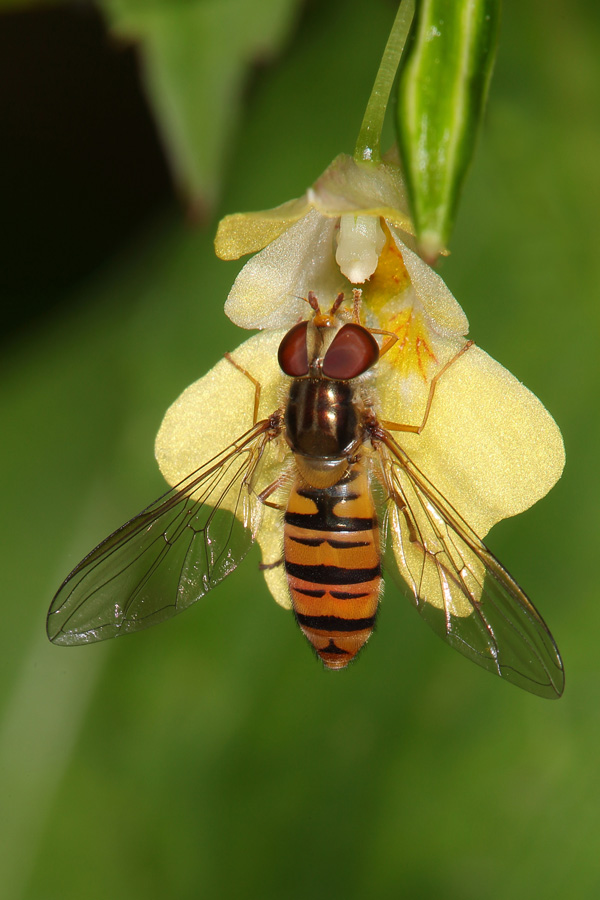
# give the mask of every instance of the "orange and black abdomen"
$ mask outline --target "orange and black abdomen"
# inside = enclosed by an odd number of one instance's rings
[[[381,586],[381,565],[378,523],[366,471],[360,460],[351,466],[345,476],[338,482],[325,488],[314,487],[298,476],[291,491],[285,516],[284,537],[284,562],[296,618],[302,630],[327,667],[336,669],[345,667],[369,638],[374,626]]]

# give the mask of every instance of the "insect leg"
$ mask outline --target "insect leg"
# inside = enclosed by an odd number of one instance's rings
[[[399,338],[399,336],[395,333],[380,329],[370,328],[369,326],[368,331],[372,334],[379,334],[386,337],[386,339],[383,343],[379,352],[379,359],[392,348]]]
[[[267,498],[280,487],[280,482],[278,479],[262,491],[258,496],[259,501],[264,505],[280,511],[285,511],[285,506],[268,500]]]
[[[474,341],[467,341],[460,349],[436,374],[431,380],[428,398],[422,422],[418,425],[412,425],[382,421],[380,424],[385,428],[391,431],[400,431],[421,434],[426,425],[430,412],[434,396],[437,383],[447,370],[473,345]]]
[[[282,565],[283,563],[283,556],[277,560],[271,563],[259,563],[258,567],[260,571],[264,571],[274,569]]]
[[[260,502],[265,505],[283,512],[287,506],[284,505],[269,501],[268,498],[280,488],[289,480],[287,472],[284,472],[257,495]]]
[[[248,371],[238,364],[229,352],[225,352],[224,356],[231,364],[249,379],[254,386],[255,391],[253,417],[253,425],[256,425],[258,418],[258,413],[261,390],[261,383],[253,377]]]
[[[282,475],[269,485],[258,495],[258,499],[265,505],[283,512],[286,506],[268,501],[268,497],[276,491],[284,483],[285,479]],[[259,571],[265,571],[277,568],[283,564],[283,557],[280,558],[270,563],[259,563]]]
[[[379,350],[379,359],[398,341],[398,336],[396,333],[381,329],[373,328],[364,325],[370,333],[385,336],[386,338]],[[361,317],[362,291],[354,288],[353,293],[354,304],[353,302],[353,321],[357,324],[362,326]]]

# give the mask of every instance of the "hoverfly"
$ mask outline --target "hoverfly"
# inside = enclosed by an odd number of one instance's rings
[[[321,312],[316,296],[308,294],[313,316],[291,327],[279,344],[278,361],[287,385],[285,402],[266,418],[258,420],[260,383],[229,355],[227,359],[255,384],[254,426],[102,542],[68,576],[52,601],[47,620],[48,637],[56,644],[71,645],[102,640],[138,630],[168,619],[194,603],[234,570],[256,538],[264,510],[280,510],[283,536],[280,561],[298,624],[327,668],[344,668],[362,648],[373,631],[382,585],[382,554],[388,571],[407,591],[422,617],[445,641],[484,668],[533,693],[547,697],[560,697],[564,686],[563,664],[550,632],[529,599],[459,514],[403,451],[391,431],[421,433],[426,424],[438,379],[472,345],[468,341],[431,381],[425,416],[419,426],[380,421],[369,395],[369,377],[396,337],[361,324],[359,299],[356,295],[352,322],[338,313],[344,295],[338,295],[328,315]],[[262,487],[261,480],[275,449],[281,458],[278,475]]]

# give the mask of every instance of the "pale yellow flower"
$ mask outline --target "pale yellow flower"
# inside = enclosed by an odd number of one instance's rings
[[[401,434],[398,441],[417,466],[482,538],[497,521],[521,512],[543,497],[559,478],[564,464],[564,450],[559,428],[539,400],[510,373],[478,347],[471,347],[439,380],[427,425],[421,434]],[[156,455],[163,476],[173,486],[238,438],[252,425],[254,388],[246,376],[225,359],[183,393],[167,412],[156,441]],[[420,378],[407,379],[403,371],[384,357],[367,387],[380,419],[417,424],[421,421],[428,391],[420,388]],[[289,380],[280,372],[276,353],[285,330],[277,330],[254,335],[232,354],[237,363],[261,382],[259,418],[267,417],[284,403]],[[281,513],[265,507],[261,522],[255,525],[265,564],[272,564],[281,558]],[[290,462],[291,455],[282,436],[276,441],[256,491],[273,481]],[[283,566],[264,572],[275,599],[284,606],[290,606]],[[435,338],[436,370],[455,354],[459,338]],[[454,611],[467,615],[470,609]]]
[[[413,229],[408,215],[404,186],[399,167],[392,156],[378,164],[359,162],[346,155],[339,155],[304,196],[267,211],[226,216],[220,223],[215,242],[216,253],[223,259],[236,259],[246,254],[255,253],[237,277],[225,305],[226,314],[240,327],[254,329],[287,327],[307,315],[304,300],[312,290],[325,306],[341,291],[349,295],[354,287],[366,288],[379,265],[382,251],[391,241],[401,255],[406,279],[401,288],[407,302],[413,303],[441,334],[466,334],[469,324],[462,310],[442,280],[414,251]]]
[[[466,316],[440,277],[415,254],[399,167],[391,160],[374,165],[339,156],[303,197],[266,212],[228,216],[220,224],[216,242],[217,254],[226,259],[257,252],[240,273],[227,300],[226,312],[238,326],[268,330],[247,341],[233,354],[237,364],[261,383],[260,419],[285,406],[289,381],[278,368],[277,348],[288,327],[311,316],[305,299],[313,291],[325,308],[340,291],[349,298],[360,285],[360,317],[368,327],[396,336],[396,344],[384,355],[361,389],[381,422],[418,425],[423,419],[433,377],[463,348],[468,327]],[[439,379],[427,425],[420,434],[399,433],[399,444],[423,474],[482,538],[497,521],[525,510],[548,492],[563,471],[564,449],[559,429],[538,399],[501,366],[476,346],[469,349]],[[156,453],[162,473],[173,486],[230,444],[252,425],[254,390],[251,380],[225,359],[208,374],[189,388],[169,410],[157,438]],[[258,518],[253,525],[267,567],[281,559],[281,514],[268,507],[254,512]],[[283,435],[271,443],[256,493],[294,466]],[[409,583],[419,549],[391,534],[397,567]],[[275,600],[287,607],[291,604],[282,565],[264,571]],[[474,607],[457,597],[452,599],[453,615],[468,616]],[[224,496],[222,506],[233,510],[237,498]],[[425,535],[429,527],[425,520],[419,525]],[[472,570],[477,580],[483,573]]]

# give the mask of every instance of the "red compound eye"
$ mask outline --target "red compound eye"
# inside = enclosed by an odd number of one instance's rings
[[[283,372],[287,375],[293,377],[301,377],[307,375],[309,370],[307,342],[307,330],[308,322],[304,321],[291,328],[281,341],[278,352],[278,362]]]
[[[375,339],[367,329],[357,324],[350,323],[343,326],[339,331],[330,346],[323,361],[322,372],[325,377],[337,380],[347,380],[357,377],[366,371],[379,360],[379,347]]]

